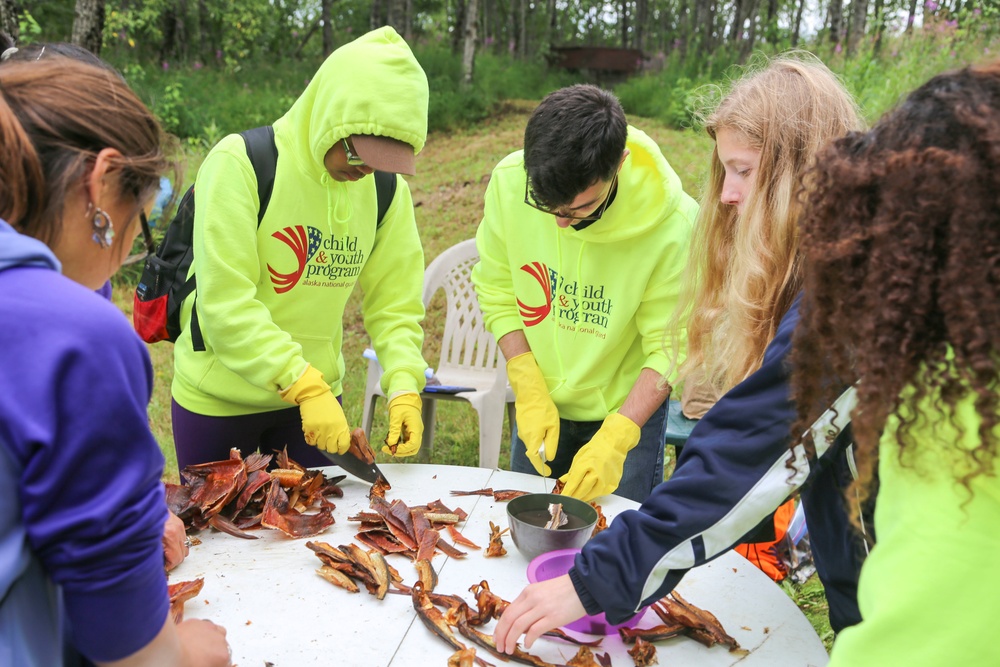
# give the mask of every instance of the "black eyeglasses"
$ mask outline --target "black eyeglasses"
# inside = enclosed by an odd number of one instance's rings
[[[530,179],[526,179],[524,203],[533,208],[547,214],[564,219],[578,220],[586,220],[595,221],[601,218],[609,204],[617,183],[617,171],[610,182],[610,186],[603,201],[599,207],[592,212],[585,215],[580,215],[552,209],[538,203],[535,199],[530,186]]]
[[[346,138],[342,139],[342,140],[347,160],[347,164],[351,166],[365,166],[366,164],[364,160],[354,153]]]
[[[144,211],[140,211],[139,217],[144,243],[149,254],[152,255],[156,253],[156,246],[152,236],[148,220]]]

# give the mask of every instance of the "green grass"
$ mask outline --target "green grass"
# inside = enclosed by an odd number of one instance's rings
[[[834,633],[830,625],[828,614],[829,609],[823,587],[815,573],[809,579],[802,584],[796,584],[787,579],[781,582],[780,586],[796,604],[813,626],[828,652],[833,647]]]

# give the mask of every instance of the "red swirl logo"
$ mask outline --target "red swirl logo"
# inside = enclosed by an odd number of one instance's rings
[[[545,301],[544,305],[532,306],[526,304],[519,299],[517,301],[522,319],[526,327],[535,326],[545,319],[551,311],[552,305],[551,282],[549,271],[545,265],[539,262],[523,265],[520,269],[533,277],[538,282],[542,289]]]

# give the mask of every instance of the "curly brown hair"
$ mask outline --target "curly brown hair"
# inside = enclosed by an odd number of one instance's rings
[[[801,220],[805,294],[793,352],[793,393],[800,413],[794,432],[811,456],[816,452],[807,427],[829,406],[844,384],[856,381],[858,402],[852,418],[860,479],[850,492],[866,498],[878,460],[878,442],[890,416],[898,421],[897,439],[901,465],[904,452],[918,444],[912,430],[920,419],[950,412],[971,392],[979,419],[977,445],[966,454],[969,465],[959,477],[967,489],[972,477],[991,471],[996,456],[1000,367],[1000,65],[999,61],[936,76],[912,93],[869,132],[851,134],[827,147],[805,180],[810,202]]]

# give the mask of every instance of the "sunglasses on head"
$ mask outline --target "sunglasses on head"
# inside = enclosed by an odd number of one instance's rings
[[[357,155],[352,149],[346,137],[342,140],[348,165],[353,166],[366,166],[364,160]]]

